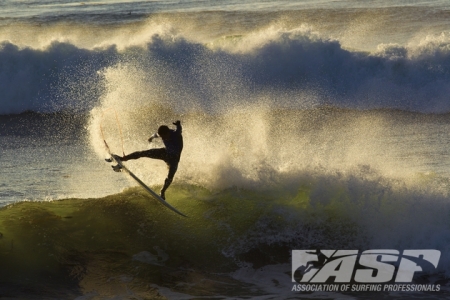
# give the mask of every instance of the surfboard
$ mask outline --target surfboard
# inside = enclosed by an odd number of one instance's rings
[[[132,172],[127,168],[119,158],[119,157],[111,152],[108,145],[105,140],[105,144],[108,151],[110,155],[112,160],[116,162],[121,169],[123,171],[129,175],[132,178],[142,187],[155,199],[159,201],[162,204],[176,213],[182,216],[186,217],[188,216],[184,214],[171,205],[150,188]]]

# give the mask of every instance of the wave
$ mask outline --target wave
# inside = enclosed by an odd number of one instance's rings
[[[231,297],[246,295],[282,295],[291,291],[290,252],[297,249],[439,249],[442,254],[437,270],[426,275],[428,280],[449,274],[448,238],[448,221],[449,205],[445,197],[402,186],[395,182],[381,178],[366,168],[361,168],[358,174],[349,175],[335,174],[326,175],[308,172],[294,174],[277,186],[257,189],[232,188],[221,190],[209,190],[197,185],[175,184],[168,192],[168,201],[190,217],[179,217],[152,199],[140,188],[133,188],[116,195],[94,199],[71,199],[49,202],[23,202],[1,209],[0,246],[1,265],[0,280],[9,284],[5,294],[16,286],[20,288],[24,277],[29,279],[27,292],[31,293],[51,277],[58,279],[41,292],[82,294],[97,293],[103,297],[125,293],[155,293],[155,288],[197,296],[208,290],[210,294]]]
[[[290,31],[274,26],[239,36],[226,36],[203,43],[174,31],[166,25],[147,34],[141,33],[137,40],[126,45],[100,43],[95,48],[84,48],[71,41],[54,41],[42,48],[23,47],[4,40],[0,46],[0,88],[2,95],[0,114],[19,113],[28,110],[38,111],[73,110],[87,111],[99,105],[111,90],[111,84],[115,84],[132,94],[132,90],[138,88],[142,93],[141,98],[155,98],[155,92],[185,110],[203,108],[234,107],[251,102],[262,102],[273,107],[315,107],[321,105],[361,109],[386,108],[437,113],[448,112],[450,108],[447,99],[449,89],[448,70],[450,62],[449,36],[445,34],[429,37],[414,46],[405,46],[394,44],[380,44],[377,51],[365,53],[343,48],[339,41],[323,37],[306,26]],[[148,84],[145,90],[136,84]]]
[[[105,61],[111,58],[111,54],[108,50],[96,51],[81,49],[68,43],[53,43],[44,49],[21,48],[8,42],[1,42],[0,47],[0,89],[3,95],[0,107],[0,114],[15,114],[27,111],[43,112],[55,112],[64,110],[81,111],[88,109],[99,97],[98,87],[99,81],[96,73],[98,69],[105,65]]]
[[[448,91],[449,37],[445,34],[430,36],[413,45],[382,44],[374,51],[364,52],[344,47],[342,41],[320,34],[307,25],[288,30],[277,25],[253,29],[238,35],[223,35],[205,38],[179,30],[172,24],[152,23],[153,27],[144,25],[138,33],[127,30],[117,37],[105,39],[105,31],[99,29],[99,40],[87,46],[72,36],[62,39],[52,37],[35,47],[7,41],[0,44],[0,114],[13,114],[25,111],[76,113],[32,114],[22,122],[9,117],[4,119],[21,127],[14,134],[25,134],[33,126],[37,136],[53,136],[53,126],[65,130],[60,137],[70,139],[77,128],[83,128],[79,140],[88,135],[90,144],[102,159],[105,154],[103,139],[107,139],[113,152],[129,152],[149,147],[146,141],[159,124],[182,120],[185,146],[175,181],[167,193],[168,201],[190,217],[183,220],[151,199],[138,187],[119,194],[97,199],[68,199],[50,202],[23,202],[0,209],[0,280],[9,284],[1,293],[15,295],[24,288],[23,277],[31,279],[26,284],[31,294],[102,297],[133,294],[136,298],[154,298],[164,291],[200,296],[206,292],[227,297],[273,295],[290,292],[290,249],[439,249],[443,255],[436,273],[427,274],[426,281],[449,276],[448,235],[448,166],[440,159],[446,156],[440,141],[448,126]],[[142,160],[126,162],[128,167],[147,183],[158,189],[167,171],[164,165]],[[56,278],[55,286],[45,285],[49,277]]]

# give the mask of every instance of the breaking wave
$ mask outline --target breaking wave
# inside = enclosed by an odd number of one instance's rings
[[[155,94],[168,99],[179,108],[186,110],[196,108],[237,107],[254,101],[277,107],[282,106],[309,108],[321,105],[362,109],[385,108],[437,113],[448,112],[449,73],[450,55],[448,34],[427,37],[414,45],[380,44],[377,50],[367,53],[344,48],[339,41],[322,36],[305,25],[289,30],[274,25],[238,36],[225,36],[200,40],[192,38],[187,32],[180,33],[172,25],[160,24],[150,30],[141,30],[136,36],[125,41],[101,40],[96,44],[85,45],[74,38],[58,39],[46,38],[47,42],[37,46],[23,45],[5,40],[0,44],[0,89],[3,98],[0,107],[0,114],[18,113],[29,110],[41,112],[63,110],[88,111],[101,103],[112,71],[121,79],[116,88],[132,90],[139,82],[147,84],[147,90],[141,90],[140,98],[155,98]]]
[[[83,295],[103,288],[102,295],[112,295],[109,289],[113,284],[134,282],[137,296],[151,298],[157,293],[148,287],[149,282],[193,295],[209,290],[232,297],[252,285],[248,294],[278,295],[291,284],[289,274],[290,251],[294,249],[439,249],[443,254],[435,275],[449,275],[449,179],[446,162],[440,170],[430,153],[440,150],[434,138],[448,127],[450,75],[450,35],[428,36],[415,45],[381,44],[372,53],[345,48],[339,40],[322,35],[305,25],[289,30],[275,25],[249,31],[242,35],[196,38],[172,24],[150,27],[144,24],[139,33],[129,38],[107,39],[101,30],[97,42],[83,43],[74,37],[49,39],[35,46],[4,40],[0,46],[0,114],[13,114],[28,111],[44,112],[67,111],[89,115],[86,129],[90,144],[101,159],[105,154],[103,139],[107,139],[114,153],[148,149],[147,138],[162,124],[182,120],[185,146],[175,181],[167,193],[168,201],[191,218],[181,219],[159,205],[137,187],[116,195],[88,200],[70,199],[45,203],[24,202],[1,209],[0,237],[2,270],[0,279],[18,284],[25,273],[33,280],[37,290],[45,277],[52,276],[75,285],[71,296]],[[126,163],[136,174],[155,189],[164,181],[165,165],[144,159]],[[258,278],[255,271],[280,266],[275,279],[263,271],[265,278]],[[215,275],[228,284],[221,285],[204,279]],[[236,294],[230,292],[228,283],[238,286]]]

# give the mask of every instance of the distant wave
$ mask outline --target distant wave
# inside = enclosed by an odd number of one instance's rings
[[[396,45],[379,45],[378,50],[372,53],[365,53],[344,49],[338,41],[323,38],[303,28],[290,31],[270,28],[264,31],[252,33],[245,36],[224,38],[207,44],[191,41],[186,37],[170,34],[155,34],[140,45],[133,45],[119,49],[115,44],[91,49],[80,48],[76,43],[55,41],[43,49],[17,46],[7,41],[0,43],[0,114],[13,114],[31,110],[41,112],[64,110],[87,111],[98,105],[107,92],[108,80],[104,75],[113,68],[120,73],[120,66],[133,66],[136,72],[123,77],[117,84],[129,85],[136,81],[135,75],[153,83],[153,88],[176,102],[184,103],[184,109],[189,111],[192,101],[204,107],[241,105],[256,99],[270,105],[306,108],[322,105],[360,109],[387,108],[424,112],[442,113],[450,111],[448,97],[450,90],[450,36],[444,35],[428,38],[415,47]],[[181,101],[182,97],[195,99],[188,103]]]
[[[2,42],[0,46],[0,91],[2,99],[0,106],[0,114],[11,114],[20,113],[25,111],[50,112],[62,110],[81,110],[86,109],[95,102],[99,94],[93,90],[98,88],[99,81],[97,77],[96,71],[104,67],[114,56],[115,52],[105,49],[100,51],[81,49],[68,43],[54,42],[44,50],[28,48],[21,48],[8,42]],[[80,97],[82,93],[86,97]]]

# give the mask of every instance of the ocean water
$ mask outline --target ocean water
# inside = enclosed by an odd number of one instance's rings
[[[0,214],[0,296],[6,298],[45,299],[293,299],[301,298],[346,299],[449,298],[450,252],[450,150],[450,2],[444,1],[102,1],[0,1]],[[399,249],[436,249],[442,253],[437,268],[414,277],[414,283],[440,284],[440,292],[294,292],[291,277],[291,251],[299,249]],[[153,199],[124,174],[112,172],[103,140],[118,154],[162,146],[157,142],[150,145],[146,140],[162,124],[170,125],[176,120],[182,121],[185,146],[173,185],[167,190],[167,201],[190,218],[179,217]],[[162,162],[146,159],[126,162],[128,167],[158,192],[168,171]]]

